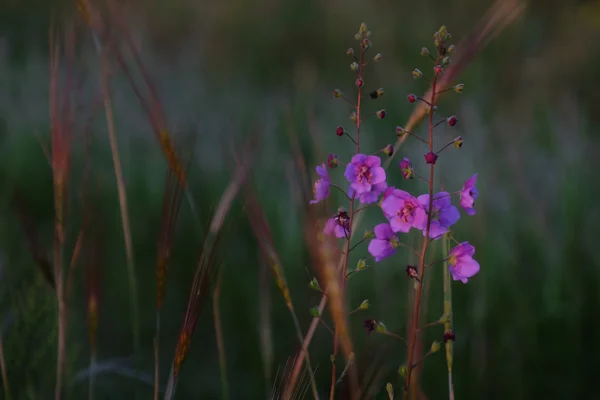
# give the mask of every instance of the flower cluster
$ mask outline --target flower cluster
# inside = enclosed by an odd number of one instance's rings
[[[479,193],[476,186],[477,173],[468,179],[461,190],[451,193],[444,191],[422,194],[416,197],[404,190],[388,186],[386,172],[382,165],[382,159],[376,155],[369,155],[359,152],[360,127],[366,118],[361,115],[361,104],[354,104],[338,88],[333,92],[335,98],[342,98],[353,106],[351,118],[355,125],[357,133],[353,136],[341,126],[336,127],[336,135],[348,137],[356,146],[356,153],[346,165],[344,176],[348,184],[346,195],[350,200],[353,211],[349,213],[344,209],[339,209],[337,214],[329,219],[324,230],[325,234],[349,240],[355,202],[365,205],[378,204],[387,222],[377,225],[374,229],[374,236],[367,249],[377,262],[393,255],[401,244],[400,234],[407,234],[414,228],[434,241],[450,231],[451,227],[460,220],[460,211],[451,203],[452,196],[458,195],[460,207],[470,216],[476,214],[475,203]],[[449,267],[454,279],[464,282],[478,272],[479,266],[472,258],[475,249],[470,245],[463,243],[453,249],[448,259]],[[397,136],[411,135],[429,145],[429,151],[424,155],[425,163],[434,166],[441,152],[451,146],[458,149],[463,146],[463,139],[459,136],[437,151],[433,151],[433,129],[443,124],[452,127],[457,125],[457,116],[449,116],[431,125],[431,136],[428,141],[398,125],[395,130]],[[366,84],[363,70],[368,65],[366,54],[371,46],[370,33],[363,23],[356,36],[361,48],[360,54],[356,55],[354,49],[348,49],[347,54],[354,59],[349,68],[356,74],[355,85],[360,92]],[[444,26],[434,35],[437,57],[424,47],[420,53],[434,60],[433,80],[443,74],[444,68],[452,62],[450,56],[456,47],[447,45],[450,35]],[[331,180],[327,168],[336,168],[340,162],[336,154],[330,154],[326,163],[315,167],[319,178],[314,183],[312,204],[324,201],[330,194]],[[409,158],[404,157],[399,163],[399,171],[405,180],[420,178]],[[410,93],[407,100],[411,103],[424,102],[427,106],[432,120],[437,108],[431,101]],[[459,84],[433,94],[433,96],[450,90],[461,94],[465,85]],[[370,92],[370,98],[374,100],[383,96],[384,90],[379,88]],[[426,79],[426,74],[416,68],[412,73],[414,79]],[[393,145],[386,145],[382,151],[387,157],[392,157],[394,150]],[[386,111],[382,108],[374,113],[380,120],[386,116]],[[382,56],[379,52],[371,59],[375,62],[381,61]]]

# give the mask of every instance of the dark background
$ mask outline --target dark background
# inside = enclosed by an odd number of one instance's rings
[[[441,130],[446,140],[460,133],[466,142],[461,150],[444,153],[438,178],[453,192],[476,171],[479,175],[478,215],[458,222],[455,235],[475,245],[482,271],[467,284],[453,283],[456,346],[454,375],[457,399],[596,398],[599,345],[600,267],[596,254],[599,213],[598,148],[600,1],[529,1],[524,15],[481,51],[457,79],[466,85],[462,96],[446,96],[439,111],[459,118],[455,131]],[[183,147],[196,137],[189,182],[204,227],[231,176],[230,140],[242,154],[249,139],[254,143],[253,186],[264,206],[304,332],[309,327],[310,311],[321,297],[306,286],[313,275],[288,173],[294,158],[289,139],[292,132],[298,137],[310,171],[331,151],[348,158],[353,146],[333,134],[336,125],[348,124],[348,106],[331,98],[334,87],[351,92],[354,80],[345,51],[355,45],[354,34],[363,20],[373,33],[374,52],[382,52],[384,61],[366,74],[368,87],[384,87],[385,94],[372,109],[385,107],[389,115],[383,121],[369,120],[363,133],[362,147],[373,152],[395,141],[394,126],[404,124],[413,109],[405,95],[425,92],[426,82],[412,80],[412,68],[430,72],[430,62],[419,54],[422,46],[432,47],[432,34],[443,22],[458,42],[473,32],[491,1],[344,1],[286,0],[199,2],[184,0],[125,2],[122,11],[157,89],[175,139]],[[49,147],[49,31],[51,22],[60,29],[70,17],[76,20],[80,113],[75,118],[82,123],[92,117],[90,153],[86,153],[81,129],[74,134],[71,189],[66,256],[72,253],[86,200],[98,220],[100,310],[98,327],[96,399],[128,398],[136,386],[145,399],[152,394],[156,248],[166,163],[141,107],[122,74],[114,72],[112,93],[132,225],[140,321],[142,373],[135,376],[126,262],[116,186],[99,90],[100,64],[90,36],[72,4],[63,1],[3,0],[0,6],[0,232],[0,321],[9,385],[14,399],[47,399],[54,391],[56,356],[56,299],[36,266],[13,202],[16,191],[31,220],[43,251],[51,260],[54,217],[52,173],[39,141]],[[274,282],[260,283],[261,261],[253,233],[237,200],[233,206],[223,245],[221,312],[230,398],[261,398],[269,394],[276,374],[299,349],[292,321]],[[399,393],[401,387],[396,372],[407,356],[397,341],[381,335],[366,335],[362,326],[365,318],[381,319],[391,331],[405,335],[407,301],[413,289],[404,272],[407,253],[374,265],[364,246],[356,255],[368,257],[373,267],[354,278],[349,286],[350,309],[368,297],[373,307],[349,318],[356,349],[367,353],[384,345],[389,350],[380,362]],[[187,300],[189,286],[205,230],[199,232],[185,198],[176,233],[162,322],[161,369],[165,383]],[[219,365],[209,292],[178,386],[178,398],[222,398]],[[75,400],[87,396],[90,355],[87,325],[85,259],[75,272],[67,345],[66,394]],[[331,336],[322,326],[310,345],[319,385],[326,394],[330,375]],[[430,400],[447,397],[444,352],[427,359],[422,387]],[[270,339],[272,358],[265,360],[260,334],[259,301],[268,291],[270,298]],[[435,320],[442,312],[441,270],[434,271],[427,304],[427,319]],[[411,157],[422,170],[422,146],[409,140],[397,155]],[[90,158],[93,180],[90,199],[80,198],[84,167]],[[375,210],[363,220],[362,230],[382,221]],[[391,181],[404,186],[395,162],[389,171]],[[429,339],[440,338],[442,327],[432,327],[427,334]],[[410,181],[405,190],[422,193],[424,186]],[[337,196],[322,211],[335,212]]]

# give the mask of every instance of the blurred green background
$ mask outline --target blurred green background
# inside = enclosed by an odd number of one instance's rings
[[[453,192],[473,173],[479,173],[478,215],[458,222],[456,236],[475,245],[482,270],[468,285],[453,283],[456,347],[454,374],[457,399],[597,399],[597,359],[600,354],[600,263],[597,257],[600,189],[598,151],[600,8],[599,1],[529,1],[524,16],[506,29],[484,49],[457,79],[467,86],[463,95],[447,96],[440,105],[440,113],[459,117],[456,129],[441,128],[439,143],[461,134],[466,142],[460,151],[449,150],[440,157],[439,181]],[[488,0],[360,1],[271,0],[200,3],[190,0],[124,2],[123,13],[158,91],[177,142],[184,147],[193,133],[196,137],[189,180],[202,225],[206,225],[231,175],[230,140],[241,153],[249,140],[255,143],[254,186],[268,217],[304,332],[309,327],[310,311],[321,297],[306,286],[313,275],[295,195],[290,134],[297,135],[310,172],[332,151],[347,159],[353,146],[333,134],[336,125],[349,125],[347,105],[331,97],[334,87],[351,92],[354,80],[345,52],[363,20],[373,33],[374,52],[382,52],[384,61],[367,72],[367,89],[385,88],[385,97],[365,104],[374,111],[384,106],[389,114],[383,121],[369,120],[362,134],[362,148],[371,153],[395,141],[394,127],[405,123],[412,110],[405,95],[425,92],[426,82],[412,80],[412,68],[430,71],[430,61],[419,54],[422,46],[432,47],[432,33],[445,23],[457,42],[471,34],[492,2]],[[49,26],[78,15],[67,1],[4,0],[0,6],[0,174],[4,189],[0,198],[0,323],[10,391],[14,399],[47,399],[54,391],[56,352],[56,299],[35,264],[11,199],[18,189],[41,246],[51,259],[54,217],[52,175],[40,143],[49,146]],[[80,193],[86,159],[91,161],[90,203],[101,225],[100,254],[97,399],[128,398],[137,386],[145,399],[152,394],[156,245],[167,164],[137,99],[115,63],[112,85],[116,121],[131,216],[142,333],[142,372],[135,375],[125,253],[117,193],[100,94],[100,66],[89,32],[77,22],[77,105],[67,251],[70,258],[85,207]],[[223,247],[221,311],[230,399],[268,397],[276,374],[299,349],[292,320],[270,275],[265,275],[254,235],[238,201],[234,204]],[[385,372],[378,398],[385,398],[384,382],[391,381],[400,393],[397,370],[407,357],[400,343],[382,335],[365,335],[363,320],[381,319],[391,331],[405,335],[407,301],[413,290],[403,270],[411,255],[404,253],[375,265],[364,246],[353,257],[366,256],[373,267],[350,280],[349,309],[368,298],[373,307],[349,318],[357,353],[371,354]],[[191,278],[203,238],[184,199],[177,230],[162,322],[161,381],[165,383],[186,304]],[[180,379],[177,398],[222,398],[218,357],[209,292]],[[70,301],[66,398],[79,399],[87,396],[89,358],[84,265],[78,265]],[[311,344],[312,364],[318,364],[317,380],[325,398],[329,386],[331,335],[321,326]],[[445,361],[442,352],[427,359],[422,388],[428,399],[447,397]],[[433,271],[426,318],[435,321],[442,313],[441,269]],[[421,144],[410,139],[396,156],[413,158],[417,169],[424,169]],[[425,191],[419,181],[403,182],[396,161],[389,170],[390,181],[414,193]],[[264,359],[260,329],[269,325],[272,359]],[[361,230],[383,221],[378,211],[368,211]],[[335,211],[343,198],[336,196],[320,209],[324,216]],[[261,295],[271,309],[268,325],[259,315]],[[428,329],[424,346],[443,334],[440,326]],[[89,119],[92,144],[87,156],[83,132]],[[333,175],[342,184],[342,170]],[[385,345],[386,357],[376,358]]]

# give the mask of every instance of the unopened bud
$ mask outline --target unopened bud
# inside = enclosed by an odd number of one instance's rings
[[[408,367],[405,365],[401,365],[398,370],[399,375],[403,377],[404,379],[408,374]]]
[[[386,111],[385,109],[381,109],[376,112],[376,114],[379,120],[380,119],[384,119],[386,115]]]
[[[421,50],[421,53],[419,53],[423,56],[427,56],[430,55],[430,52],[427,47],[423,47]]]
[[[363,301],[358,308],[358,309],[363,310],[365,310],[369,308],[370,306],[369,300],[367,299]]]
[[[447,118],[447,122],[449,126],[453,127],[457,124],[457,120],[456,116],[451,116]]]
[[[341,90],[337,89],[334,89],[333,94],[335,98],[339,98],[343,95],[342,94]]]
[[[373,61],[378,62],[380,62],[382,59],[382,54],[380,53],[378,53],[374,56]]]
[[[360,88],[364,85],[364,83],[363,79],[359,78],[355,81],[355,85]]]
[[[440,37],[444,38],[448,33],[447,27],[444,25],[442,25],[438,30]]]
[[[350,69],[354,72],[360,71],[359,70],[359,64],[356,62],[352,62],[350,65]]]
[[[462,93],[464,89],[464,84],[458,84],[453,87],[454,92],[459,93],[457,94],[462,94]]]
[[[438,75],[442,72],[442,67],[440,65],[436,65],[434,68],[434,72],[437,76]]]
[[[393,155],[394,149],[392,145],[390,144],[389,144],[382,150],[384,154],[385,154],[389,157],[391,157]]]
[[[312,317],[317,318],[321,317],[320,316],[320,313],[318,307],[314,307],[310,309],[310,314],[311,312]]]
[[[337,155],[333,153],[329,154],[327,162],[329,168],[332,169],[337,167],[339,163],[339,160]]]
[[[375,331],[378,333],[389,333],[389,331],[383,322],[379,321],[377,321]]]
[[[368,239],[375,238],[374,232],[370,230],[366,230],[363,236],[364,239]]]
[[[407,265],[406,270],[407,276],[412,279],[416,278],[418,277],[417,268],[416,266],[411,265]]]
[[[449,65],[451,61],[451,58],[449,56],[445,56],[447,57],[444,57],[442,61],[442,65],[445,66]]]
[[[395,130],[396,134],[399,138],[401,138],[406,134],[406,130],[402,127],[400,126],[396,126]]]
[[[462,147],[463,145],[463,138],[460,136],[458,136],[458,137],[454,139],[453,144],[456,149],[458,149]]]
[[[435,353],[439,351],[441,347],[441,346],[440,342],[436,341],[434,341],[431,346],[430,351],[430,353]]]
[[[371,31],[367,31],[366,33],[366,37],[370,37],[372,34],[372,32]]]
[[[413,77],[416,79],[422,78],[425,75],[418,69],[414,69],[412,72]]]
[[[371,41],[369,39],[365,38],[362,40],[361,47],[365,50],[371,47]]]
[[[319,284],[316,278],[313,278],[309,283],[309,288],[311,288],[313,290],[320,291],[321,289]]]
[[[353,111],[350,116],[350,120],[354,123],[357,123],[357,118],[358,120],[357,113],[354,111]]]
[[[366,24],[363,21],[360,26],[359,31],[358,33],[362,35],[362,34],[366,34],[368,29],[367,28]]]
[[[355,52],[354,54],[354,49],[352,48],[348,48],[346,52],[347,55],[350,56],[354,56]]]
[[[430,106],[426,108],[426,112],[428,116],[431,112],[433,108],[433,112],[435,115],[435,111],[436,112],[438,108],[437,106],[433,106],[433,107]]]
[[[381,88],[380,88],[376,90],[375,90],[369,94],[370,98],[373,99],[377,99],[382,96],[383,96],[384,92],[385,91]]]
[[[336,135],[341,137],[342,136],[343,136],[345,132],[343,127],[342,126],[338,126],[336,129]]]
[[[368,268],[368,263],[367,265],[366,259],[359,259],[357,263],[357,265],[355,270],[358,271],[362,271]]]
[[[455,45],[451,45],[447,48],[447,52],[449,53],[453,53],[456,49],[456,46]]]
[[[453,331],[448,331],[444,333],[444,335],[443,339],[445,343],[449,341],[455,341],[455,332]]]
[[[415,103],[417,99],[417,96],[413,94],[409,94],[407,97],[407,98],[410,104],[411,103]]]
[[[438,156],[438,155],[431,151],[426,154],[425,155],[425,159],[427,164],[435,164],[437,160]]]
[[[361,39],[361,35],[358,33],[357,34],[356,33],[354,37],[356,40],[360,40]]]

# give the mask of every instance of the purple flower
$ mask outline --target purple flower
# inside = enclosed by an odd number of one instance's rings
[[[382,223],[374,227],[375,238],[370,241],[368,248],[369,253],[375,257],[375,261],[378,262],[396,253],[396,249],[399,245],[399,241],[396,233],[393,232],[391,226],[386,223]]]
[[[351,185],[351,189],[358,195],[372,191],[376,185],[379,185],[386,182],[386,175],[384,170],[381,166],[381,159],[376,156],[369,156],[362,154],[355,154],[350,163],[346,166],[345,176]],[[383,187],[382,191],[386,189]]]
[[[471,178],[466,181],[460,193],[460,205],[465,211],[468,215],[472,216],[476,214],[476,210],[474,208],[474,203],[478,196],[478,190],[475,185],[476,185],[477,174],[474,174]]]
[[[324,233],[330,236],[334,236],[337,238],[341,238],[348,237],[350,230],[350,219],[347,212],[341,208],[336,216],[328,220],[324,229]]]
[[[336,216],[328,220],[324,229],[324,233],[327,235],[331,236],[335,236],[337,238],[342,238],[346,237],[346,232],[344,228],[339,223]]]
[[[319,202],[323,200],[329,196],[330,192],[330,187],[331,181],[325,164],[316,167],[316,170],[320,178],[314,182],[313,188],[313,192],[315,199],[310,201],[310,204],[314,204]]]
[[[438,238],[449,230],[449,227],[458,221],[460,217],[460,214],[457,208],[451,204],[451,198],[449,193],[445,192],[440,192],[434,195],[432,207],[432,219],[430,225],[429,238]],[[429,194],[425,194],[418,197],[419,202],[425,210],[428,210],[429,204]],[[426,222],[423,231],[423,235],[425,235]]]
[[[404,158],[399,164],[402,174],[405,179],[413,179],[414,177],[414,171],[413,166],[409,158]]]
[[[385,192],[388,187],[387,182],[383,182],[378,184],[373,185],[371,191],[360,194],[357,197],[362,204],[371,204],[376,202],[381,194]],[[348,196],[352,198],[355,194],[355,190],[351,187],[348,192]]]
[[[467,283],[469,279],[478,273],[480,269],[479,263],[471,257],[475,254],[475,248],[467,242],[464,242],[451,249],[448,260],[449,264],[449,270],[455,281],[461,280],[463,283]]]
[[[425,211],[417,199],[405,191],[397,189],[386,192],[387,197],[384,198],[381,205],[383,212],[386,217],[390,221],[391,227],[394,232],[409,232],[411,228],[422,229],[426,220],[426,215]]]

